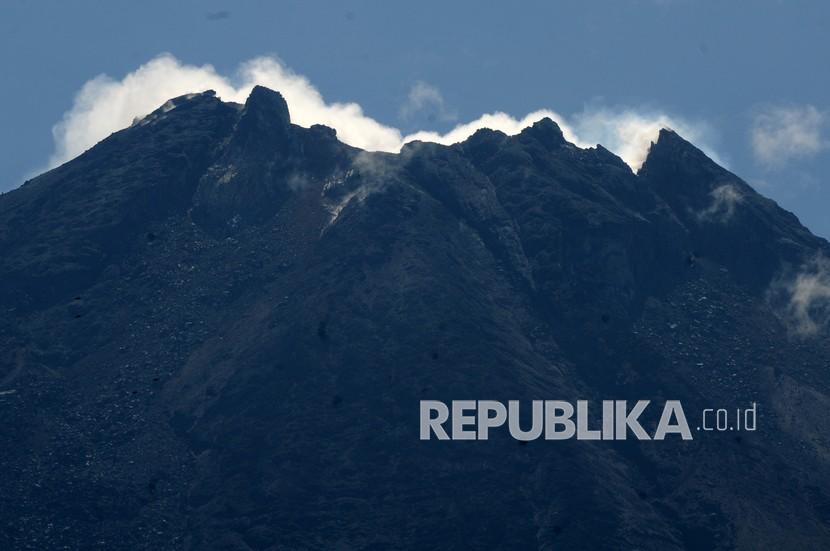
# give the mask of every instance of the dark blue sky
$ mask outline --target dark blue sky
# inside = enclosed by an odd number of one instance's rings
[[[118,80],[165,51],[189,65],[213,64],[219,74],[230,75],[247,59],[272,54],[311,81],[327,100],[357,102],[370,117],[406,132],[422,129],[443,131],[497,109],[519,117],[539,108],[551,108],[566,117],[599,107],[656,111],[709,127],[709,147],[736,173],[795,213],[815,232],[830,237],[828,173],[830,130],[830,2],[714,2],[623,0],[611,2],[408,2],[54,2],[5,1],[0,9],[0,65],[4,80],[0,92],[0,190],[9,189],[46,164],[54,149],[51,129],[72,106],[74,96],[87,80],[104,73]],[[401,109],[417,82],[426,83],[444,99],[441,111],[405,116]]]

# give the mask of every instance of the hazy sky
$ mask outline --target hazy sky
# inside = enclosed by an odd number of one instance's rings
[[[45,2],[5,0],[0,7],[0,150],[0,190],[12,189],[39,170],[70,157],[104,135],[163,103],[159,94],[208,83],[229,100],[257,79],[286,88],[292,116],[301,124],[320,121],[335,126],[343,139],[387,149],[417,130],[444,133],[496,111],[513,116],[476,122],[512,128],[542,109],[570,128],[573,139],[589,144],[599,140],[635,166],[644,139],[658,123],[673,126],[751,184],[797,214],[814,232],[830,238],[830,181],[830,2],[696,2],[680,0],[621,0],[605,2],[299,2]],[[441,139],[449,141],[464,133],[464,127]]]

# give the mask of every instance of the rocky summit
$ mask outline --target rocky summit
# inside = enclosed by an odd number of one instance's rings
[[[583,150],[566,141],[556,123],[546,118],[514,136],[483,129],[453,147],[413,141],[396,154],[363,151],[339,142],[333,128],[294,126],[281,94],[256,86],[244,105],[224,102],[210,92],[179,97],[79,156],[0,198],[0,549],[547,549],[820,549],[830,547],[830,383],[827,314],[803,285],[824,276],[830,245],[671,130],[662,130],[637,173],[603,146]],[[682,402],[694,439],[668,435],[664,441],[521,440],[494,428],[485,442],[419,438],[420,401],[519,400],[528,426],[532,400]],[[703,410],[748,408],[757,405],[757,430],[700,431]]]

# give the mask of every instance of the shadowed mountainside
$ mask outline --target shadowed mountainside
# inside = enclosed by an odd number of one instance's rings
[[[455,146],[410,142],[398,155],[365,152],[340,143],[330,127],[291,125],[287,104],[278,93],[257,86],[244,105],[222,102],[211,92],[180,97],[64,165],[0,196],[0,460],[0,547],[12,549],[390,549],[411,548],[668,549],[816,549],[830,546],[830,383],[826,327],[805,335],[785,314],[791,277],[830,249],[786,212],[670,130],[662,131],[638,174],[603,146],[583,150],[565,141],[557,124],[545,118],[514,137],[484,129]],[[419,441],[418,403],[422,400],[681,399],[695,438],[660,442],[516,441],[497,429],[486,442]],[[702,408],[746,407],[758,403],[758,431],[703,434],[695,431]],[[770,299],[781,290],[785,305]]]

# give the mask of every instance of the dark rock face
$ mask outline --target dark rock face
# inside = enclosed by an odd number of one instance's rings
[[[352,156],[351,149],[337,142],[334,132],[319,125],[307,130],[291,126],[288,106],[280,94],[257,85],[250,95],[225,143],[220,144],[214,154],[216,162],[209,167],[201,179],[193,199],[195,219],[204,225],[223,224],[232,220],[234,224],[261,222],[274,215],[288,195],[334,172],[338,166],[347,164]]]
[[[257,87],[244,106],[223,103],[211,93],[186,96],[105,140],[80,157],[0,197],[0,423],[0,548],[208,549],[469,548],[612,549],[818,549],[830,546],[829,379],[826,331],[805,339],[792,336],[765,298],[782,274],[830,250],[787,213],[671,131],[663,131],[638,175],[603,147],[582,150],[566,142],[555,122],[542,120],[515,137],[484,129],[455,147],[413,142],[398,155],[363,152],[340,143],[329,127],[296,127],[280,94]],[[681,399],[694,432],[702,408],[759,406],[758,430],[655,442],[516,441],[495,430],[487,442],[419,441],[418,404],[420,400]]]
[[[761,196],[737,177],[716,164],[672,131],[663,130],[640,172],[640,177],[670,206],[696,246],[706,250],[708,256],[729,268],[743,283],[759,288],[765,286],[783,262],[797,262],[816,249],[811,236],[792,214],[782,210],[771,200]]]

